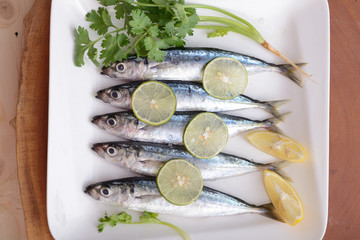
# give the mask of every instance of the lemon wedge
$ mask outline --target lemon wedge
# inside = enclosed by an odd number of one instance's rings
[[[302,162],[305,158],[305,151],[303,147],[299,143],[292,139],[284,135],[277,133],[266,131],[257,131],[246,135],[249,142],[262,151],[276,157],[287,161],[294,162]]]
[[[304,212],[302,203],[298,195],[292,186],[285,180],[279,175],[273,171],[265,170],[263,176],[266,191],[272,203],[279,213],[287,223],[293,226],[300,222],[304,217]]]

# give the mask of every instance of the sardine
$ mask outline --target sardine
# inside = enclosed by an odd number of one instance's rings
[[[165,83],[172,89],[176,97],[177,102],[176,111],[200,111],[219,112],[236,110],[253,108],[262,109],[268,112],[274,116],[280,116],[276,108],[288,102],[288,100],[270,101],[269,102],[256,100],[244,95],[239,95],[239,96],[229,100],[222,100],[211,96],[205,91],[200,83],[184,82],[172,82],[166,81]],[[135,89],[143,82],[134,82],[132,83],[128,83],[108,88],[98,91],[96,97],[104,102],[123,109],[131,110],[131,97]]]
[[[138,142],[127,141],[125,142],[115,142],[97,143],[93,145],[92,149],[101,157],[118,166],[146,176],[156,176],[160,168],[168,161],[174,159],[185,159],[194,165],[199,169],[204,180],[212,180],[241,175],[257,171],[271,170],[276,172],[289,181],[289,177],[280,169],[288,165],[286,161],[280,161],[267,164],[258,163],[245,158],[223,153],[221,153],[210,159],[199,159],[190,154],[183,146],[158,144],[154,143]]]
[[[107,67],[103,67],[102,74],[115,78],[131,81],[136,80],[172,80],[197,81],[201,82],[204,68],[211,60],[220,57],[230,57],[239,60],[246,68],[248,75],[263,72],[277,72],[287,77],[300,86],[303,86],[302,79],[296,75],[296,70],[289,64],[283,64],[277,65],[272,63],[268,63],[260,59],[234,52],[211,48],[174,48],[170,49],[164,50],[166,54],[162,62],[151,61],[146,58],[139,58],[136,56],[131,56],[121,62],[116,62]],[[304,66],[302,63],[297,66]]]
[[[129,140],[158,143],[167,143],[181,145],[183,144],[183,133],[186,126],[191,119],[196,116],[196,112],[189,112],[175,113],[169,121],[163,125],[157,126],[149,125],[138,120],[132,112],[118,112],[95,116],[91,121],[100,128],[119,137]],[[282,132],[276,125],[278,121],[283,119],[286,114],[281,115],[278,119],[274,117],[261,121],[222,114],[216,114],[221,117],[227,126],[228,130],[228,136],[231,137],[235,136],[245,131],[263,128],[276,132]]]
[[[283,221],[271,203],[258,206],[253,204],[248,203],[238,198],[204,186],[203,190],[197,200],[188,205],[180,206],[172,204],[162,197],[157,187],[155,178],[133,177],[102,182],[90,185],[86,187],[85,192],[93,198],[102,202],[118,206],[122,208],[138,211],[142,211],[155,212],[161,214],[165,214],[190,217],[204,217],[215,216],[238,215],[248,213],[259,214],[279,221]]]

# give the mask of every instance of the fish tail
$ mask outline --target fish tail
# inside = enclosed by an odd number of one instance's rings
[[[267,170],[270,170],[275,172],[288,181],[293,182],[292,178],[288,176],[288,174],[284,171],[281,169],[288,166],[292,163],[285,161],[277,161],[279,162],[275,162],[268,164],[266,164]]]
[[[265,110],[274,116],[274,117],[278,118],[282,115],[278,112],[277,108],[286,104],[291,101],[289,100],[279,100],[275,101],[271,101],[265,102]]]
[[[289,113],[282,114],[277,117],[272,117],[268,119],[265,120],[265,128],[269,130],[270,131],[277,133],[283,134],[283,132],[276,124],[280,121],[284,121],[285,119],[290,113],[288,112]]]
[[[267,203],[269,204],[260,205],[259,207],[265,210],[260,213],[262,215],[270,218],[281,222],[285,222],[285,220],[280,215],[278,211],[277,211],[272,203]]]
[[[298,86],[303,87],[303,79],[297,75],[297,71],[294,67],[289,64],[284,64],[280,65],[276,65],[279,67],[280,71],[281,74],[289,78],[298,85]],[[296,64],[298,67],[302,67],[306,65],[308,63],[300,63]]]

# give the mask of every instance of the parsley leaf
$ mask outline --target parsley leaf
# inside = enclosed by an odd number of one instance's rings
[[[114,5],[120,1],[118,0],[98,0],[99,3],[104,6],[109,6]]]
[[[183,47],[185,45],[185,41],[181,38],[175,37],[176,36],[172,36],[170,37],[162,39],[170,46],[181,47]]]
[[[91,23],[90,28],[94,30],[100,35],[106,34],[108,30],[109,27],[113,26],[111,19],[111,18],[107,9],[101,7],[97,9],[99,10],[97,11],[93,10],[87,14],[86,15],[86,19],[88,22],[92,22],[92,25]]]
[[[137,56],[140,57],[147,57],[147,54],[148,52],[145,47],[144,40],[145,39],[141,39],[134,48],[135,51]]]
[[[182,21],[183,21],[187,18],[185,9],[183,5],[176,3],[172,9],[176,19]]]
[[[75,65],[80,67],[81,66],[85,64],[84,61],[84,55],[86,51],[88,48],[88,44],[92,43],[91,42],[88,31],[84,28],[79,26],[77,30],[75,28]]]
[[[166,23],[165,28],[167,34],[170,35],[174,35],[176,32],[175,25],[175,21],[168,21],[170,22]]]
[[[125,57],[125,53],[120,47],[126,46],[126,45],[130,43],[130,42],[127,36],[123,33],[119,34],[117,33],[115,36],[111,35],[106,36],[101,45],[103,49],[100,55],[100,59],[104,59],[103,64],[108,67],[111,63],[116,61],[117,60],[121,60]]]
[[[100,233],[104,230],[104,228],[106,225],[106,223],[102,223],[97,226],[99,234]]]
[[[90,41],[88,29],[78,28],[75,35],[75,62],[76,66],[80,66],[84,65],[84,57],[86,53],[88,58],[96,65],[99,65],[98,56],[104,66],[109,66],[112,62],[123,60],[134,50],[138,57],[147,57],[151,60],[160,61],[164,60],[165,52],[161,49],[166,49],[172,46],[180,47],[185,45],[184,37],[194,34],[192,28],[196,25],[199,19],[194,8],[186,8],[184,4],[184,0],[96,0],[103,6],[112,6],[116,19],[122,20],[123,28],[118,28],[118,21],[113,23],[108,9],[103,7],[91,11],[86,15],[86,19],[90,24],[90,29],[96,32],[100,37],[94,41]],[[94,44],[101,41],[101,49],[98,50]],[[109,30],[109,28],[114,28],[114,30]]]
[[[154,38],[158,36],[159,34],[159,30],[158,25],[155,25],[151,26],[148,30],[148,31],[151,37],[155,37]]]
[[[124,28],[127,28],[127,30],[126,30],[128,34],[131,34],[131,27],[129,24],[132,18],[131,15],[132,9],[138,9],[130,4],[131,3],[126,2],[122,2],[118,4],[117,4],[114,9],[116,10],[115,15],[117,19],[124,19]]]
[[[184,0],[96,0],[103,6],[112,6],[116,19],[123,20],[123,29],[113,24],[108,8],[100,7],[96,10],[92,10],[86,15],[86,19],[90,24],[90,29],[94,30],[100,37],[94,41],[90,41],[88,29],[80,28],[76,31],[75,38],[75,62],[76,66],[80,66],[84,65],[84,57],[86,52],[88,57],[95,65],[99,65],[98,56],[104,66],[109,66],[111,62],[123,60],[134,50],[138,57],[147,57],[151,60],[162,61],[165,55],[164,49],[174,46],[178,47],[186,45],[184,39],[187,35],[193,35],[192,29],[198,21],[198,17],[194,8],[186,8],[184,5]],[[99,50],[94,46],[98,41],[102,41],[101,46]],[[113,27],[116,30],[108,30]],[[131,38],[132,44],[129,38]]]
[[[134,3],[134,0],[98,0],[99,3],[104,6],[110,6],[115,5],[119,3],[127,3],[131,4]]]
[[[99,65],[99,62],[97,60],[98,55],[98,51],[97,48],[96,48],[92,45],[89,49],[87,53],[88,56],[91,61],[97,66]]]
[[[118,214],[113,214],[109,217],[106,212],[104,218],[100,218],[99,221],[100,222],[97,227],[98,228],[98,232],[101,233],[104,229],[107,224],[108,224],[113,227],[120,223],[125,224],[159,224],[167,226],[172,228],[178,232],[184,239],[185,240],[190,240],[190,236],[184,231],[178,227],[170,223],[166,222],[164,222],[158,219],[158,215],[157,213],[147,212],[143,212],[143,216],[140,216],[140,222],[133,222],[132,220],[132,216],[124,211]]]
[[[188,21],[187,22],[183,22],[179,28],[178,29],[178,36],[181,37],[185,37],[187,33],[190,36],[194,35],[193,34],[193,29],[196,25],[198,23],[199,19],[198,15],[195,13],[188,17]]]
[[[153,38],[149,37],[148,37],[144,39],[144,41],[145,47],[148,52],[148,59],[151,60],[155,59],[156,62],[162,61],[165,55],[166,55],[165,51],[160,50],[159,48],[164,46],[168,46],[163,40],[157,41],[155,42]]]
[[[136,35],[140,35],[144,33],[146,30],[152,23],[150,19],[145,13],[138,9],[134,10],[132,10],[132,15],[133,21],[132,19],[129,23],[131,27],[132,27],[131,32]]]

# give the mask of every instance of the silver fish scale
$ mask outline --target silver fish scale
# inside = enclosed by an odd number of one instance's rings
[[[188,205],[182,206],[178,206],[170,203],[162,197],[157,187],[155,180],[150,178],[132,178],[128,179],[123,179],[119,182],[115,184],[108,182],[103,184],[116,188],[119,183],[123,184],[122,187],[132,188],[134,190],[132,194],[131,191],[118,191],[119,193],[123,192],[128,195],[119,197],[121,200],[118,204],[125,208],[138,211],[148,211],[163,214],[168,214],[181,216],[196,217],[218,216],[248,213],[260,213],[264,212],[264,209],[251,205],[240,199],[207,187],[204,187],[202,192],[197,200]]]
[[[184,82],[164,81],[173,91],[176,97],[177,102],[176,111],[206,111],[217,112],[228,111],[252,108],[257,108],[274,113],[276,113],[275,107],[266,102],[262,102],[248,97],[244,95],[240,95],[232,99],[224,100],[212,97],[204,90],[201,84],[196,83]],[[130,110],[131,109],[130,104],[132,95],[135,90],[142,82],[134,82],[120,85],[101,90],[98,93],[97,97],[103,101],[117,107]],[[110,94],[114,91],[118,93],[114,99]],[[118,94],[122,96],[118,98]]]
[[[166,54],[163,62],[157,62],[143,58],[136,58],[136,56],[131,56],[127,59],[112,64],[108,67],[104,67],[102,70],[102,74],[108,75],[109,77],[131,81],[146,80],[171,80],[194,81],[201,82],[204,67],[212,60],[219,57],[228,57],[237,59],[244,65],[249,75],[262,72],[277,72],[285,76],[300,86],[304,86],[301,78],[295,74],[295,69],[291,65],[285,64],[275,65],[277,64],[268,63],[260,59],[234,52],[211,48],[182,48],[180,49],[170,49],[164,50],[165,54]],[[304,63],[299,63],[298,66],[304,66]]]
[[[265,108],[265,104],[260,104],[256,101],[241,95],[233,99],[227,100],[223,100],[215,98],[206,93],[204,89],[200,85],[192,84],[181,84],[167,83],[173,90],[176,96],[177,102],[177,111],[214,111],[212,112],[226,111],[242,109],[251,108]]]
[[[226,177],[236,176],[256,171],[261,171],[265,169],[274,169],[273,165],[260,164],[244,158],[222,153],[210,159],[199,159],[190,154],[183,146],[172,146],[160,144],[131,142],[112,142],[108,143],[99,143],[94,145],[96,150],[94,151],[103,151],[99,155],[109,161],[117,165],[138,173],[150,176],[156,176],[159,170],[163,165],[166,162],[173,159],[185,159],[197,167],[200,171],[204,180],[211,180]],[[119,154],[110,157],[106,152],[109,146],[116,148]]]
[[[192,64],[201,63],[202,67],[200,68],[202,73],[203,68],[207,63],[216,58],[221,57],[229,57],[237,59],[239,61],[246,67],[248,74],[251,74],[256,72],[269,71],[278,71],[276,65],[268,63],[257,58],[229,51],[219,49],[211,48],[188,48],[184,49],[170,49],[166,50],[165,62],[170,62],[177,65],[181,64],[181,62],[185,61],[192,62]]]
[[[184,49],[172,49],[166,50],[166,55],[164,61],[160,63],[150,63],[148,70],[143,74],[144,79],[155,79],[159,80],[178,79],[201,82],[203,70],[207,63],[218,57],[230,57],[239,60],[245,67],[249,75],[254,73],[268,71],[272,72],[275,71],[280,71],[276,65],[269,64],[259,59],[244,55],[228,51],[208,48],[205,49],[189,48]]]
[[[175,113],[167,123],[157,126],[148,125],[140,121],[130,112],[119,112],[117,113],[107,114],[94,117],[93,122],[99,127],[119,137],[131,140],[147,142],[162,143],[168,143],[182,145],[183,141],[182,139],[184,130],[187,124],[196,114],[195,112],[187,113]],[[233,116],[222,114],[218,114],[223,120],[227,126],[229,138],[235,136],[244,131],[265,127],[268,127],[269,122],[265,121],[259,121]],[[116,117],[118,124],[114,127],[108,126],[106,122],[109,117]]]

